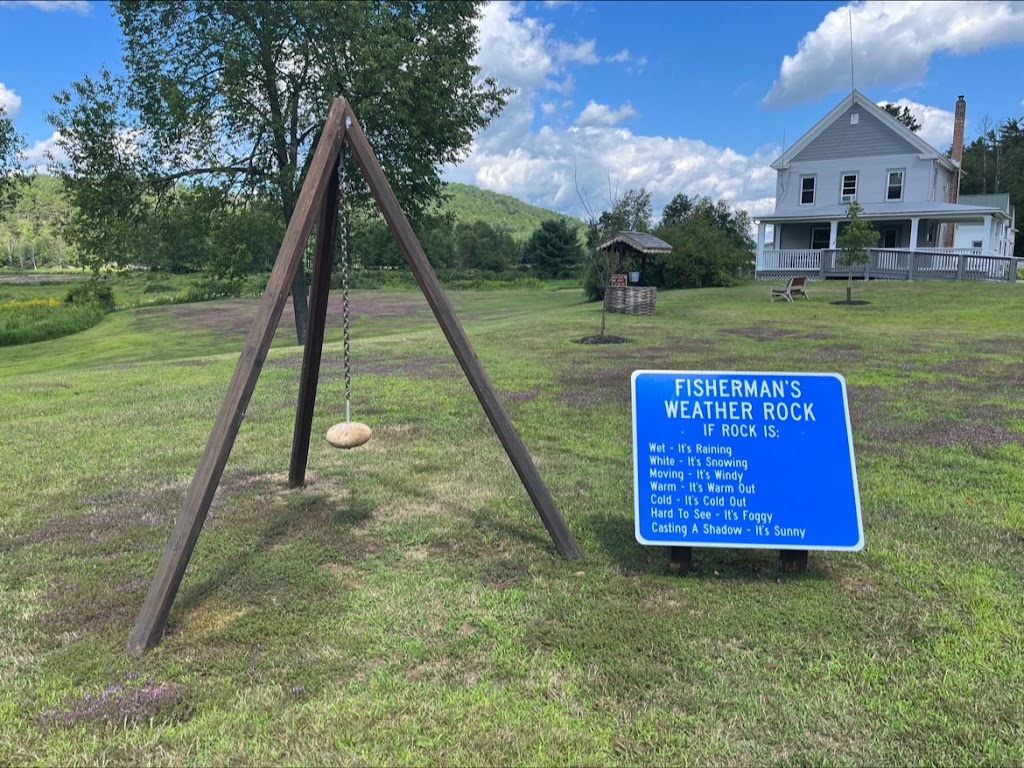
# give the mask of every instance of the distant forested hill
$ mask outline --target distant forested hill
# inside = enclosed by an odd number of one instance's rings
[[[542,221],[553,218],[563,218],[575,226],[582,228],[583,224],[581,220],[539,207],[528,204],[516,198],[482,189],[472,186],[453,182],[446,185],[451,198],[442,208],[451,213],[458,222],[467,222],[481,220],[494,227],[503,227],[519,241],[525,241],[540,225]]]

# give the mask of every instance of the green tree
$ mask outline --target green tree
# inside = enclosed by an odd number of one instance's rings
[[[455,256],[453,276],[465,271],[477,271],[497,275],[513,269],[520,262],[520,246],[507,231],[479,220],[470,222],[459,222],[455,227]]]
[[[978,137],[964,149],[960,190],[961,194],[975,194],[1008,193],[1012,204],[1018,212],[1024,209],[1024,124],[1024,120],[1009,118],[997,126],[986,116],[980,123]],[[1024,257],[1024,238],[1017,237],[1014,254],[1019,258]]]
[[[863,208],[854,200],[848,206],[846,216],[849,220],[844,229],[837,239],[837,245],[840,250],[839,263],[848,267],[848,278],[846,294],[846,303],[851,304],[853,272],[854,265],[867,265],[870,260],[870,253],[868,249],[876,244],[878,239],[878,233],[866,219],[862,218]]]
[[[921,125],[907,106],[900,107],[892,103],[886,103],[881,106],[886,112],[904,125],[910,130],[916,134],[922,126]]]
[[[648,232],[651,228],[653,215],[652,206],[652,193],[643,188],[639,189],[631,188],[621,196],[613,199],[611,209],[601,213],[598,219],[598,227],[603,237],[613,236],[616,232],[627,231]]]
[[[523,262],[531,265],[534,273],[541,278],[566,278],[577,274],[584,257],[584,252],[577,231],[569,225],[565,219],[550,219],[542,222],[539,228],[535,230],[523,247]]]
[[[18,195],[26,179],[24,164],[24,139],[16,130],[12,119],[8,116],[4,107],[0,104],[0,222],[6,211],[13,207],[17,200]]]
[[[440,167],[457,159],[471,140],[504,106],[506,93],[470,63],[477,50],[476,26],[481,3],[319,2],[118,0],[112,4],[124,39],[126,76],[114,79],[104,70],[96,80],[88,76],[57,96],[58,108],[50,117],[69,160],[56,166],[65,179],[77,211],[68,233],[94,263],[123,260],[118,253],[138,254],[141,223],[161,213],[167,191],[180,179],[198,180],[226,191],[223,200],[268,198],[286,222],[292,214],[308,161],[332,97],[344,94],[354,106],[402,204],[414,220],[441,190]],[[302,269],[292,287],[299,341],[305,336],[306,293]],[[358,189],[349,198],[357,203],[368,198]],[[110,237],[91,236],[89,227]],[[350,178],[357,175],[350,159]]]
[[[746,211],[733,210],[726,200],[713,201],[707,196],[690,196],[680,193],[675,196],[663,210],[662,218],[654,234],[672,245],[672,252],[651,261],[648,266],[652,281],[664,288],[685,288],[727,286],[734,283],[738,272],[748,267],[756,245],[751,235],[751,221]]]

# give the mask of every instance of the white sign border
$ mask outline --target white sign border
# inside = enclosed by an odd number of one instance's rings
[[[851,546],[814,546],[806,549],[816,551],[862,551],[865,542],[859,486],[854,452],[853,437],[845,378],[840,373],[776,371],[718,371],[696,370],[661,370],[644,369],[632,371],[631,379],[631,411],[633,454],[634,518],[635,537],[638,543],[649,546],[674,547],[757,549],[788,550],[805,548],[790,545],[722,542],[652,541],[644,539],[640,530],[640,504],[638,444],[636,396],[636,380],[642,374],[681,374],[691,376],[777,376],[833,378],[839,381],[841,388],[850,459],[858,534],[857,543]]]

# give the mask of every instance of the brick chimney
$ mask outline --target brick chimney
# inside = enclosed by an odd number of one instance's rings
[[[960,95],[955,105],[953,135],[951,150],[951,158],[957,167],[950,184],[948,195],[948,203],[958,203],[961,173],[960,168],[963,156],[966,108],[966,103],[963,95]],[[955,238],[955,224],[947,223],[944,225],[944,247],[953,247]]]
[[[966,103],[963,95],[959,95],[955,106],[953,136],[951,151],[951,159],[957,164],[958,168],[954,182],[950,187],[949,202],[956,203],[959,197],[960,175],[959,167],[962,162],[964,146],[965,119],[966,113]]]

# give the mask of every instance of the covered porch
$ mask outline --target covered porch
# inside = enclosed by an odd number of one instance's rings
[[[867,279],[916,280],[951,280],[1016,282],[1017,258],[981,254],[981,249],[965,248],[871,248],[869,264],[852,266],[853,277]],[[779,251],[767,250],[757,256],[756,279],[786,279],[795,275],[806,275],[817,279],[846,278],[852,269],[840,263],[841,251],[834,249],[788,249]]]
[[[1006,228],[999,209],[951,204],[939,204],[926,211],[891,210],[865,210],[865,217],[879,233],[877,247],[869,249],[870,262],[852,269],[855,277],[902,280],[959,280],[1016,281],[1016,259],[1008,255],[1002,236]],[[785,279],[797,273],[821,279],[848,276],[849,269],[842,265],[838,239],[847,223],[845,206],[833,206],[804,217],[775,215],[758,218],[756,276],[760,279]],[[953,228],[959,225],[972,227],[980,237],[968,247],[944,247],[944,243],[952,243]]]

